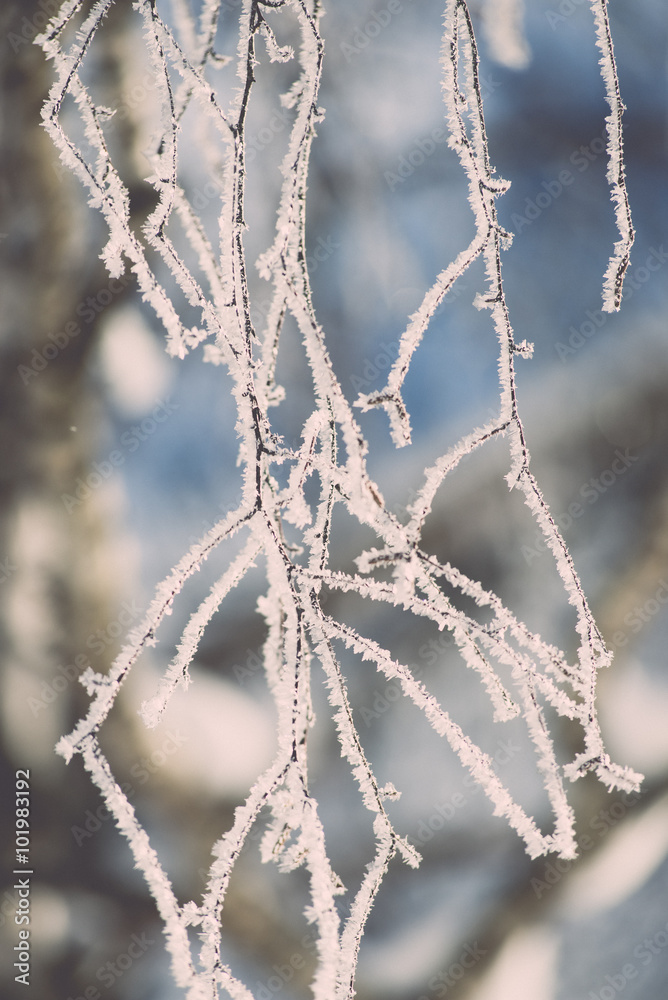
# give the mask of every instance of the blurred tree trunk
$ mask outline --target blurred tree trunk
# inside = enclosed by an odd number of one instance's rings
[[[30,1],[5,5],[0,11],[0,35],[4,49],[0,78],[4,96],[0,130],[0,297],[0,455],[0,633],[3,725],[2,782],[6,803],[12,801],[15,769],[29,769],[34,796],[31,862],[36,867],[32,891],[75,885],[87,863],[83,852],[75,851],[70,831],[88,806],[99,806],[86,777],[75,764],[65,773],[65,763],[53,753],[56,740],[70,728],[88,699],[77,680],[89,652],[86,639],[110,622],[117,599],[110,564],[110,531],[99,499],[72,506],[62,496],[75,494],[78,477],[87,477],[95,450],[100,411],[86,368],[95,337],[98,314],[91,321],[84,302],[107,286],[108,278],[93,246],[94,236],[78,183],[61,165],[53,145],[41,125],[41,111],[52,77],[48,63],[31,40],[46,20],[44,5]],[[35,962],[31,984],[44,999],[66,995],[67,968],[76,961],[63,942],[63,952],[54,951],[56,966],[49,967],[46,954]],[[8,821],[3,832],[5,873],[15,868],[13,832]],[[109,645],[95,667],[102,670],[115,650]],[[11,962],[13,939],[3,951],[3,961]],[[13,921],[7,921],[5,933],[14,935]],[[2,975],[14,976],[6,966]]]
[[[104,572],[104,529],[94,505],[82,504],[68,511],[62,496],[74,492],[77,476],[85,476],[93,454],[96,404],[87,382],[85,365],[95,329],[77,315],[77,306],[105,280],[100,261],[90,255],[90,237],[75,180],[64,170],[41,124],[40,110],[52,76],[41,51],[28,40],[31,25],[42,23],[43,7],[32,2],[5,9],[2,16],[6,50],[2,73],[5,106],[0,127],[0,157],[2,165],[2,239],[0,243],[0,290],[3,306],[0,322],[1,379],[0,558],[4,558],[4,588],[0,626],[11,695],[20,691],[24,696],[13,708],[8,728],[14,747],[24,753],[23,764],[44,763],[48,743],[69,721],[65,707],[79,690],[67,676],[67,690],[43,710],[27,705],[26,697],[39,698],[42,684],[64,676],[58,669],[74,663],[94,625],[108,620],[109,584]]]

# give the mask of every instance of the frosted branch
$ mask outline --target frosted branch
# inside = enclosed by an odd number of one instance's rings
[[[384,389],[359,397],[357,408],[384,407],[397,446],[411,441],[410,416],[401,394],[412,360],[445,296],[477,260],[484,262],[484,281],[472,304],[488,314],[498,344],[499,416],[471,431],[427,465],[402,525],[367,472],[367,443],[338,380],[313,306],[306,255],[306,195],[311,147],[324,112],[317,104],[324,57],[317,0],[241,0],[235,57],[215,52],[223,5],[205,0],[197,19],[187,0],[174,0],[172,19],[166,24],[151,0],[133,4],[156,81],[155,131],[149,178],[158,200],[141,233],[132,230],[128,196],[115,166],[105,131],[108,112],[97,103],[84,68],[113,0],[67,1],[38,40],[56,69],[43,120],[66,166],[75,172],[110,229],[103,257],[112,276],[130,263],[142,294],[167,330],[167,350],[181,357],[208,339],[203,360],[224,366],[233,386],[242,502],[187,552],[160,585],[141,625],[133,631],[106,676],[87,670],[81,679],[92,699],[87,714],[57,746],[67,760],[79,753],[135,856],[163,918],[175,981],[194,1000],[216,1000],[224,990],[234,1000],[252,1000],[252,992],[222,960],[221,925],[229,880],[253,829],[268,814],[260,855],[286,873],[304,867],[311,893],[305,916],[317,927],[319,961],[312,985],[315,1000],[348,1000],[354,995],[356,964],[365,926],[388,866],[396,856],[415,867],[420,857],[390,819],[385,803],[399,794],[391,784],[380,785],[358,729],[340,653],[395,680],[484,791],[494,812],[518,832],[531,856],[552,851],[571,858],[575,850],[574,821],[565,783],[593,771],[608,787],[635,788],[640,776],[611,762],[603,747],[595,703],[596,673],[611,658],[598,630],[568,549],[533,475],[516,392],[515,358],[530,356],[531,347],[514,341],[503,285],[501,257],[511,238],[498,223],[495,200],[509,188],[493,168],[485,126],[474,24],[466,0],[446,0],[442,49],[443,91],[450,142],[466,179],[476,234],[441,271],[408,321]],[[277,754],[215,844],[204,899],[179,907],[168,876],[103,755],[97,738],[131,669],[142,670],[141,657],[193,573],[240,533],[236,554],[190,616],[153,697],[142,706],[144,723],[155,726],[176,687],[189,684],[188,669],[214,614],[259,561],[267,582],[257,606],[267,628],[262,658],[278,721]],[[520,492],[552,555],[567,599],[576,612],[576,661],[529,629],[490,589],[427,552],[422,532],[438,492],[462,460],[502,438],[508,443],[507,487]],[[492,724],[522,719],[552,809],[553,831],[546,834],[498,778],[489,755],[469,737],[455,717],[389,649],[323,611],[323,592],[328,590],[396,609],[418,624],[424,619],[450,635],[464,667],[473,671],[491,706]],[[295,64],[294,84],[279,99],[290,113],[274,239],[257,262],[271,301],[262,332],[253,327],[245,237],[245,204],[248,163],[247,121],[254,104],[258,60]],[[330,861],[318,803],[309,789],[309,734],[316,723],[310,698],[314,667],[322,671],[339,744],[374,833],[375,845],[343,923],[334,903],[345,888]],[[618,308],[633,234],[624,180],[620,98],[605,1],[591,0],[608,103],[608,177],[620,235],[605,280],[604,309]],[[314,405],[302,424],[300,443],[288,446],[272,423],[271,412],[284,396],[274,377],[286,318],[299,330],[312,379]],[[190,196],[181,161],[184,121],[194,116],[203,139],[203,163],[216,180],[219,246],[215,249],[202,213]],[[375,533],[375,545],[358,554],[356,573],[332,569],[330,553],[335,505]],[[561,765],[548,721],[555,712],[581,726],[584,751]],[[236,57],[236,79],[226,98],[210,77]],[[188,927],[199,927],[200,950],[193,963],[188,936]],[[446,595],[443,584],[475,606],[468,614]],[[281,45],[283,19],[290,24],[299,44]],[[506,3],[505,24],[517,23],[521,4]],[[182,316],[182,298],[201,320],[188,327]],[[159,282],[153,270],[157,253],[169,272]],[[77,115],[78,144],[67,123]]]

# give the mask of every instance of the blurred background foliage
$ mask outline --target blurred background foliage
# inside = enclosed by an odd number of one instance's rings
[[[528,859],[440,741],[368,664],[347,664],[361,735],[379,776],[403,792],[394,816],[425,858],[418,873],[393,866],[371,918],[360,961],[357,995],[365,1000],[613,998],[656,1000],[668,988],[668,678],[664,659],[668,637],[668,267],[668,17],[662,0],[610,4],[610,14],[624,102],[627,178],[637,236],[621,312],[600,314],[600,282],[615,234],[605,178],[604,101],[588,5],[580,0],[532,2],[515,37],[498,39],[494,1],[471,3],[480,40],[481,74],[492,161],[512,187],[498,203],[499,217],[516,238],[504,257],[504,279],[516,339],[535,343],[534,360],[518,362],[520,406],[537,477],[560,525],[616,663],[600,680],[600,708],[610,753],[648,776],[638,796],[617,798],[586,782],[573,789],[582,854],[575,863]],[[3,997],[28,995],[14,980],[13,804],[15,770],[31,769],[33,995],[45,1000],[100,996],[113,1000],[175,999],[154,905],[78,759],[67,767],[52,749],[88,704],[76,679],[85,661],[103,670],[145,607],[156,582],[239,496],[233,410],[222,368],[166,357],[163,332],[138,295],[131,275],[112,282],[99,261],[105,228],[39,125],[51,71],[32,39],[51,4],[26,0],[1,9],[0,288],[0,546],[3,859],[0,907],[0,974]],[[456,156],[447,147],[438,67],[442,10],[434,3],[336,0],[322,20],[327,59],[320,101],[326,112],[313,148],[308,214],[309,259],[316,309],[347,398],[382,386],[407,317],[439,272],[471,237],[473,225]],[[201,893],[212,846],[273,750],[273,718],[259,659],[264,633],[255,605],[263,586],[260,569],[226,602],[204,637],[191,689],[151,737],[141,730],[135,710],[217,567],[215,558],[187,588],[159,647],[127,685],[127,695],[104,729],[105,748],[185,900]],[[448,295],[418,352],[405,389],[414,432],[410,448],[394,451],[383,413],[359,415],[370,445],[370,471],[397,512],[408,503],[430,459],[497,410],[496,345],[486,317],[471,307],[484,276],[473,267]],[[572,618],[556,573],[526,510],[506,489],[503,441],[470,457],[441,490],[424,539],[428,547],[495,591],[534,629],[573,652]],[[299,872],[284,877],[248,851],[233,878],[223,927],[229,961],[262,1000],[306,998],[315,959],[313,936],[302,914],[307,888]],[[546,808],[525,747],[512,727],[491,727],[483,699],[443,633],[333,594],[330,607],[370,635],[383,636],[495,758],[503,778],[541,818]],[[87,69],[91,86],[115,113],[109,136],[138,228],[155,203],[142,152],[149,144],[154,85],[130,4],[116,3]],[[334,868],[353,885],[370,855],[373,834],[342,761],[316,669],[312,766]],[[249,125],[248,259],[269,245],[288,130],[277,95],[293,81],[291,64],[258,68],[258,105]],[[278,369],[287,396],[276,423],[287,438],[298,436],[312,394],[297,334],[289,331]],[[182,165],[193,203],[214,231],[219,192],[203,174],[195,136]],[[343,517],[334,530],[340,566],[350,566],[360,539]],[[238,2],[228,0],[219,31],[219,51],[233,53]],[[256,326],[269,305],[261,278],[250,276]]]

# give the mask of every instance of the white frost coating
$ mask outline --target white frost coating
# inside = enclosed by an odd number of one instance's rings
[[[608,163],[607,175],[620,239],[616,243],[604,277],[602,309],[607,312],[618,311],[621,305],[624,275],[629,263],[631,250],[635,235],[632,223],[628,194],[626,190],[622,132],[622,116],[625,109],[621,98],[607,8],[607,0],[590,0],[595,23],[596,40],[600,53],[599,63],[611,114],[606,118]]]
[[[501,256],[511,237],[498,224],[495,201],[508,187],[491,166],[479,81],[478,50],[466,0],[447,0],[442,50],[443,88],[450,139],[466,177],[475,230],[474,238],[443,269],[407,325],[385,388],[360,398],[360,408],[385,407],[397,446],[410,443],[410,422],[401,391],[415,354],[443,297],[475,260],[483,259],[486,277],[472,304],[489,316],[498,341],[499,416],[471,431],[426,469],[403,524],[391,512],[366,469],[367,446],[333,368],[312,303],[306,262],[305,209],[310,148],[322,113],[317,104],[323,53],[316,0],[241,2],[234,88],[226,107],[206,75],[226,61],[215,49],[223,3],[206,0],[196,21],[186,0],[174,0],[174,23],[166,26],[151,0],[135,2],[156,82],[155,145],[149,161],[158,202],[139,237],[130,227],[128,195],[112,162],[104,131],[109,115],[83,83],[81,71],[112,0],[99,0],[88,14],[81,0],[69,0],[38,41],[55,64],[56,77],[43,116],[65,164],[79,176],[109,226],[104,256],[110,273],[118,275],[129,260],[143,295],[166,326],[168,351],[181,356],[210,336],[203,359],[227,367],[237,411],[242,502],[190,549],[159,587],[142,624],[132,632],[107,677],[87,670],[81,679],[92,701],[87,714],[57,746],[67,760],[79,752],[130,846],[164,920],[175,980],[192,1000],[252,1000],[253,993],[223,961],[220,931],[229,879],[256,822],[270,813],[260,852],[285,872],[304,867],[312,896],[305,914],[317,929],[319,961],[311,987],[315,1000],[348,1000],[354,995],[357,958],[368,916],[388,866],[395,856],[416,867],[420,856],[390,820],[384,802],[399,795],[391,784],[380,785],[362,742],[337,651],[394,679],[487,794],[494,812],[515,829],[532,857],[554,850],[566,858],[574,855],[573,812],[566,795],[567,782],[591,770],[609,787],[637,788],[640,776],[612,764],[605,751],[596,714],[595,681],[598,668],[611,662],[566,546],[533,475],[516,393],[515,356],[529,357],[531,346],[514,340],[502,283]],[[129,671],[134,668],[189,578],[212,552],[243,531],[241,548],[190,618],[155,694],[142,708],[146,725],[155,725],[175,688],[188,682],[188,669],[212,615],[253,565],[264,566],[267,585],[256,606],[265,623],[264,668],[278,719],[276,759],[256,781],[228,831],[216,842],[204,900],[179,907],[170,881],[101,751],[97,737]],[[576,617],[576,661],[529,630],[493,592],[423,549],[423,528],[439,488],[464,458],[502,436],[509,442],[507,486],[520,491],[551,552]],[[496,722],[523,719],[553,812],[554,832],[544,833],[499,780],[491,759],[392,651],[324,612],[321,595],[324,589],[354,594],[450,632],[465,667],[476,672]],[[260,58],[297,63],[296,80],[280,101],[290,114],[274,240],[257,264],[270,287],[270,306],[261,332],[253,329],[244,243],[246,120],[253,103],[256,64]],[[319,808],[308,788],[308,736],[315,723],[310,693],[312,664],[324,671],[331,717],[377,842],[343,921],[334,904],[344,888],[329,862]],[[621,238],[606,279],[606,307],[618,307],[632,233],[623,179],[619,93],[604,1],[592,0],[608,101],[609,177]],[[311,373],[315,403],[298,444],[290,447],[274,430],[269,411],[284,397],[274,375],[284,322],[289,315],[298,329]],[[197,118],[205,166],[216,179],[219,247],[215,249],[180,172],[181,123],[186,113]],[[329,558],[334,505],[375,532],[375,546],[359,554],[357,574],[334,571]],[[564,766],[558,762],[546,707],[581,726],[584,751]],[[176,303],[150,270],[150,250],[159,253],[188,304],[199,312],[199,326],[186,327]],[[501,24],[506,61],[518,61],[518,36],[507,31],[519,16],[520,2],[505,0]],[[63,101],[70,96],[86,137],[85,151],[68,136]],[[286,14],[301,35],[295,52],[277,41]],[[194,963],[188,944],[187,928],[199,927],[200,950]],[[448,598],[443,586],[467,598],[468,614]],[[82,22],[67,50],[62,41],[77,17]],[[299,534],[299,548],[286,542],[286,522]]]

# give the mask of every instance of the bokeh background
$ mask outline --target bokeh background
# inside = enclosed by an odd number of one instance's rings
[[[647,775],[637,796],[609,795],[592,781],[572,788],[582,854],[576,863],[527,859],[520,842],[470,784],[449,750],[378,674],[350,670],[364,745],[380,776],[403,792],[394,819],[424,855],[418,872],[393,865],[373,911],[360,958],[357,995],[365,1000],[628,998],[658,1000],[668,989],[668,463],[668,16],[662,0],[609,5],[625,114],[627,178],[637,236],[622,307],[615,316],[600,313],[600,281],[616,235],[605,177],[604,102],[589,6],[581,0],[535,1],[514,36],[494,33],[500,3],[470,3],[479,35],[482,83],[492,162],[512,187],[498,202],[499,217],[516,238],[504,258],[505,287],[516,339],[535,343],[534,359],[517,363],[520,404],[536,476],[563,531],[600,626],[617,657],[598,688],[604,734],[613,757]],[[181,362],[165,355],[163,330],[138,295],[133,280],[111,281],[99,259],[105,228],[38,123],[52,73],[32,38],[54,3],[5,2],[0,13],[2,104],[0,124],[0,567],[2,874],[0,905],[0,977],[3,997],[175,1000],[155,906],[78,759],[67,767],[52,749],[85,710],[88,698],[75,679],[86,661],[104,670],[169,568],[240,497],[233,412],[223,369],[202,363],[201,349]],[[458,160],[446,146],[439,66],[442,9],[438,3],[336,0],[323,18],[326,58],[307,209],[310,266],[316,309],[347,398],[382,386],[407,317],[439,272],[471,238],[473,225]],[[204,637],[189,692],[150,736],[135,711],[164,664],[189,613],[220,563],[191,582],[151,659],[141,663],[102,741],[184,900],[201,894],[212,846],[273,751],[274,723],[259,656],[264,633],[255,605],[263,586],[260,568],[226,603]],[[448,295],[417,354],[405,387],[414,443],[396,452],[383,413],[359,414],[370,445],[370,472],[399,512],[434,456],[498,410],[495,339],[486,315],[471,307],[483,275],[474,266]],[[506,490],[507,453],[501,441],[477,452],[441,491],[424,540],[433,550],[498,592],[530,626],[573,653],[573,622],[556,573],[529,516]],[[316,950],[302,912],[307,890],[302,874],[281,875],[248,849],[232,882],[223,934],[228,960],[262,1000],[306,998]],[[387,639],[497,760],[499,772],[546,824],[549,817],[525,747],[512,729],[488,728],[481,695],[443,634],[332,598],[333,610]],[[88,67],[89,81],[115,110],[113,147],[138,225],[154,205],[142,151],[150,144],[154,86],[130,4],[115,4],[103,39]],[[372,839],[351,778],[344,771],[317,672],[312,766],[334,867],[350,883],[371,855]],[[288,128],[277,99],[291,68],[260,72],[248,201],[250,260],[269,244]],[[14,983],[13,803],[16,769],[31,770],[32,986]],[[294,334],[278,369],[288,397],[276,420],[287,438],[298,436],[309,396],[308,371]],[[194,139],[182,164],[191,197],[210,226],[217,206]],[[238,4],[229,0],[220,23],[219,49],[233,54]],[[250,290],[258,326],[269,302],[265,284],[253,273]],[[340,529],[340,565],[350,565],[359,539]],[[567,751],[572,733],[557,731]]]

